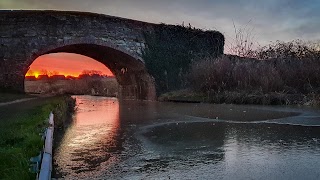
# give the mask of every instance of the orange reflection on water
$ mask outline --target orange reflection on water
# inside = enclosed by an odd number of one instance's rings
[[[102,97],[98,97],[95,101],[92,96],[90,101],[89,101],[85,99],[77,99],[78,111],[74,119],[77,126],[90,125],[106,124],[110,125],[114,125],[119,123],[119,103],[117,99],[116,98],[112,99],[110,97],[108,101],[101,101]]]
[[[61,142],[55,153],[54,161],[58,166],[58,168],[69,174],[63,178],[68,179],[72,179],[76,176],[79,177],[81,172],[86,179],[88,179],[87,175],[88,171],[92,172],[96,169],[103,168],[107,169],[110,163],[117,163],[119,159],[118,154],[114,152],[123,147],[119,140],[121,137],[119,114],[119,101],[115,98],[110,98],[90,96],[75,96],[77,108],[73,118],[73,122],[68,129],[67,129]]]
[[[100,141],[112,141],[116,135],[120,125],[119,122],[119,103],[117,99],[106,98],[103,102],[101,97],[90,97],[90,99],[81,98],[77,98],[77,111],[74,116],[74,127],[76,131],[76,135],[73,140],[69,144],[69,146],[82,146],[90,144],[94,144],[98,142],[104,143]]]

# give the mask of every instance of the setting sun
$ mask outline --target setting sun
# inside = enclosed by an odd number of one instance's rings
[[[37,78],[41,75],[46,75],[50,76],[57,75],[64,75],[65,77],[70,76],[77,77],[85,71],[89,71],[93,70],[101,75],[108,76],[113,76],[112,72],[103,64],[91,58],[77,54],[67,53],[52,53],[54,54],[49,54],[38,57],[30,66],[30,68],[25,76],[33,76]]]
[[[40,73],[39,72],[35,72],[31,73],[29,71],[29,75],[27,72],[26,76],[35,76],[37,79]]]

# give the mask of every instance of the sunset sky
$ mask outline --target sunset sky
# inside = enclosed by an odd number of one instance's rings
[[[53,53],[55,54],[50,54],[41,56],[34,61],[26,75],[29,76],[39,76],[37,75],[42,74],[43,70],[47,70],[49,75],[49,73],[57,72],[61,75],[78,77],[84,70],[92,70],[101,71],[102,75],[114,76],[113,75],[111,71],[104,65],[103,64],[88,57],[76,54],[64,53]]]
[[[235,38],[234,25],[238,28],[245,28],[252,36],[253,41],[256,42],[256,46],[260,45],[263,46],[278,40],[283,41],[290,41],[295,39],[312,40],[320,40],[320,23],[319,19],[320,15],[320,1],[316,0],[267,0],[263,1],[253,0],[190,0],[89,0],[7,0],[0,0],[0,9],[43,9],[64,10],[83,11],[99,13],[156,23],[179,24],[188,24],[200,28],[220,31],[224,34],[226,39],[225,52],[228,53],[230,45],[234,42]]]

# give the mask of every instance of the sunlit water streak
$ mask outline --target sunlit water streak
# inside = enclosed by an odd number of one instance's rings
[[[183,104],[131,101],[120,102],[116,99],[86,96],[76,96],[78,109],[74,117],[74,122],[66,132],[55,154],[56,169],[60,170],[60,177],[68,179],[216,179],[320,179],[320,127],[319,110],[297,110],[284,108],[282,112],[278,106],[276,111],[271,107],[198,104]],[[285,125],[293,121],[305,126]],[[278,123],[285,124],[277,124],[269,123],[267,119],[272,119]],[[312,123],[308,122],[311,117]],[[224,122],[224,118],[229,122]]]
[[[55,154],[55,161],[58,166],[57,167],[66,178],[73,177],[83,174],[87,175],[92,173],[96,174],[101,166],[108,166],[109,162],[115,163],[118,161],[118,157],[112,154],[118,151],[119,141],[118,137],[120,129],[119,110],[119,101],[115,98],[106,98],[86,96],[76,98],[77,109],[73,117],[73,123],[67,130]]]

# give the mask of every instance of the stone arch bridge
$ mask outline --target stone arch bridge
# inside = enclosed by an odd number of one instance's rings
[[[160,24],[155,24],[132,20],[122,18],[99,14],[81,12],[49,11],[28,11],[18,10],[10,11],[5,11],[0,11],[0,89],[5,90],[24,91],[24,79],[29,67],[36,58],[42,55],[51,53],[64,52],[80,54],[90,57],[106,65],[113,73],[116,77],[119,84],[119,94],[124,98],[129,98],[155,100],[156,96],[154,79],[148,73],[141,54],[147,45],[144,36],[144,32],[151,32],[158,28]],[[212,44],[212,46],[218,46],[223,49],[223,42],[219,44]]]

